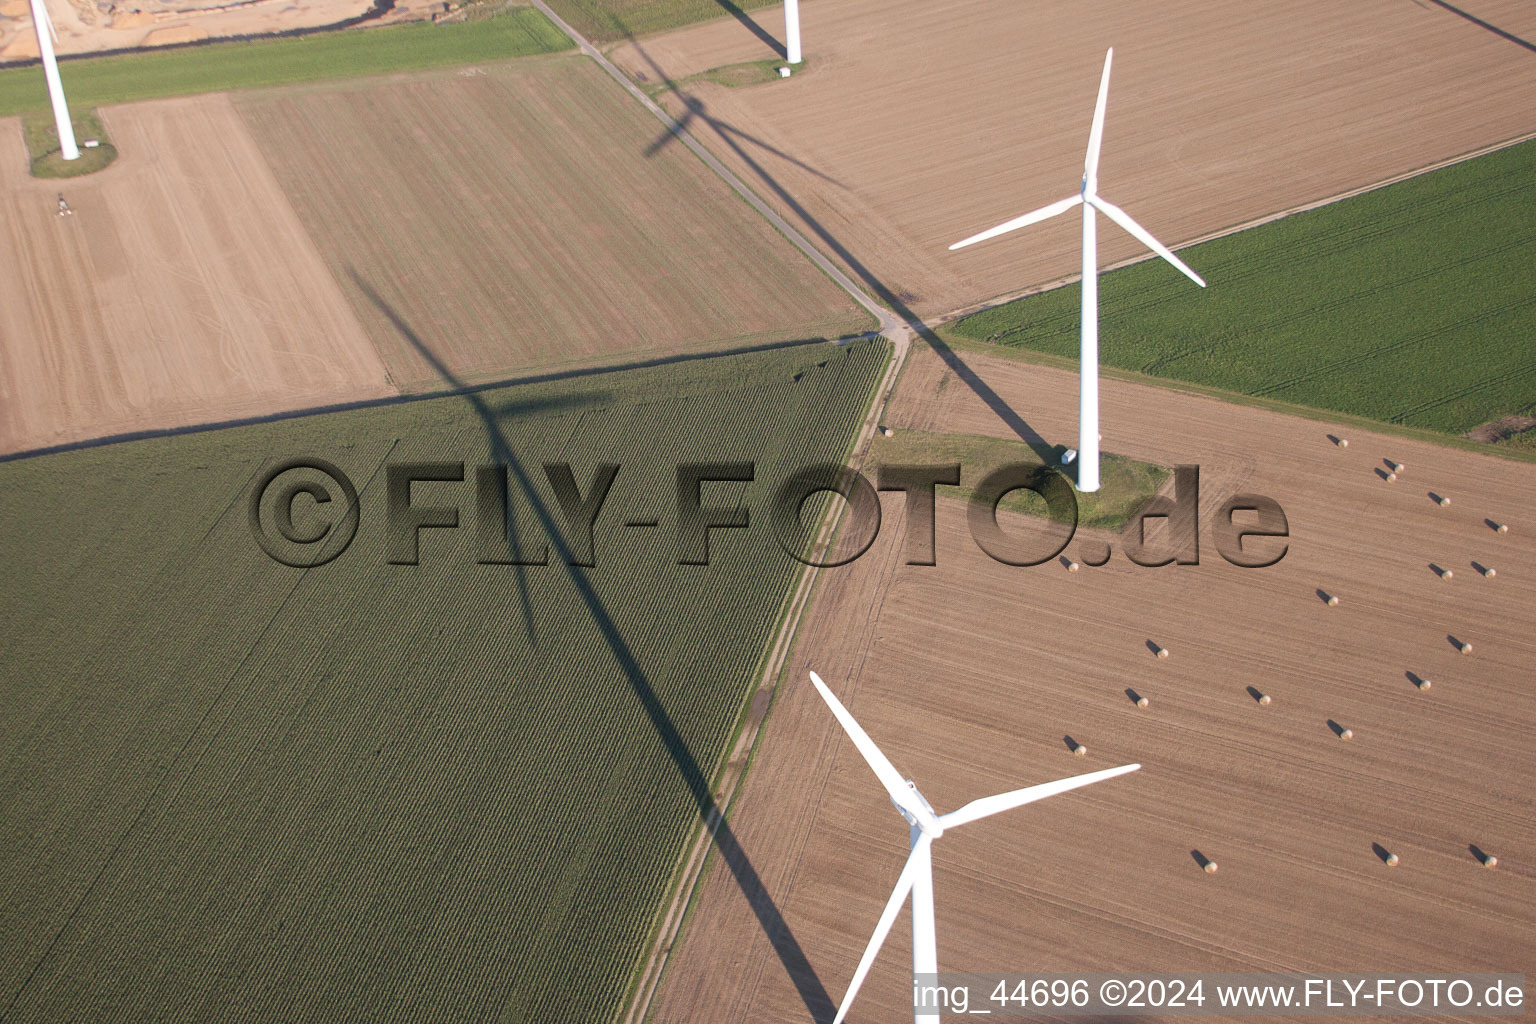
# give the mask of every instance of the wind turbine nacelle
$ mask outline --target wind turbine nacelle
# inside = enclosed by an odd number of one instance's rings
[[[919,790],[913,780],[907,779],[906,784],[907,788],[915,799],[932,817],[935,825],[930,829],[923,829],[936,838],[943,834],[943,827],[937,823],[938,816],[929,803]],[[892,804],[909,824],[915,827],[924,828],[919,818],[897,802],[894,796],[889,796]]]

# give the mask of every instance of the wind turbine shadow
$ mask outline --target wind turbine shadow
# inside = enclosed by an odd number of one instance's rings
[[[685,105],[685,114],[644,152],[650,157],[677,136],[677,129],[685,129],[696,119],[709,127],[763,186],[798,218],[883,304],[896,313],[997,416],[1048,465],[1055,456],[1055,449],[1013,409],[962,358],[921,321],[894,290],[887,286],[809,211],[740,142],[745,140],[841,188],[836,180],[710,114],[703,102],[689,93],[667,75],[634,36],[625,29],[624,38],[645,61],[663,85]]]
[[[509,468],[509,480],[516,480],[552,546],[550,568],[566,572],[687,788],[702,823],[712,831],[712,841],[753,912],[813,1019],[820,1024],[831,1021],[836,1008],[715,800],[707,776],[680,733],[583,568],[572,564],[571,552],[556,517],[538,493],[524,467],[517,460],[496,412],[480,391],[465,388],[444,363],[396,311],[350,266],[350,277],[366,297],[443,380],[469,401],[482,421],[494,456]]]
[[[1433,4],[1453,13],[1490,32],[1533,52],[1536,52],[1536,45],[1531,42],[1480,18],[1444,0],[1428,0]]]
[[[748,14],[744,10],[731,0],[715,0],[715,2],[769,47],[779,58],[787,58],[787,49],[784,43],[775,37],[761,26]]]
[[[787,48],[785,43],[775,37],[760,25],[744,10],[731,0],[714,0],[722,9],[733,17],[780,58],[787,59]],[[628,41],[633,42],[634,38],[621,18],[609,12],[608,19],[611,26]]]

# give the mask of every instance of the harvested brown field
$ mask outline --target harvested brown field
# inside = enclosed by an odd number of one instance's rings
[[[96,176],[64,182],[31,179],[16,119],[0,120],[0,279],[6,282],[0,308],[0,454],[105,435],[220,421],[391,393],[383,365],[227,96],[212,95],[107,108],[102,115],[123,156]],[[55,197],[61,190],[75,213],[59,217]]]
[[[1536,466],[1141,385],[1103,381],[1105,448],[1154,463],[1201,466],[1201,564],[1138,568],[1118,550],[1106,566],[1007,568],[978,552],[956,503],[940,502],[936,568],[903,565],[901,495],[885,497],[885,526],[873,549],[846,569],[824,572],[730,822],[787,929],[775,949],[726,870],[708,872],[657,998],[655,1021],[806,1021],[808,1002],[840,999],[906,854],[907,828],[805,678],[814,667],[940,812],[1000,790],[1138,760],[1143,772],[948,832],[934,848],[941,971],[1398,971],[1467,969],[1532,973],[1536,959],[1536,754],[1530,609],[1536,606]],[[915,351],[887,420],[896,428],[1014,436],[1013,430],[929,351]],[[1021,427],[1055,440],[1075,435],[1076,376],[1030,364],[967,354],[963,359],[1021,418]],[[1272,568],[1238,569],[1217,554],[1210,525],[1223,499],[1241,491],[1275,498],[1289,516],[1290,551]],[[910,929],[903,911],[861,995],[852,1020],[900,1020],[910,1012]],[[1078,535],[1066,552],[1078,559],[1093,545],[1121,538]],[[791,979],[796,947],[814,974]],[[1406,466],[1395,484],[1383,480],[1386,459]],[[1454,582],[1437,580],[1430,563],[1457,569]],[[1346,724],[1354,739],[1342,744],[1329,722]],[[1090,752],[1078,760],[1063,740],[1069,735]],[[1206,874],[1195,852],[1220,864],[1220,874]],[[1471,562],[1498,569],[1496,579],[1476,575]],[[1472,847],[1499,858],[1487,871]],[[1373,843],[1401,858],[1390,869]]]
[[[787,81],[734,89],[699,81],[685,87],[725,132],[701,131],[701,137],[773,202],[849,263],[862,264],[871,286],[932,317],[1072,275],[1079,259],[1078,229],[1071,216],[1033,228],[1030,235],[950,254],[948,243],[1076,191],[1104,49],[1116,48],[1101,172],[1102,191],[1171,246],[1536,131],[1536,60],[1530,4],[1500,0],[1371,0],[1347,4],[1310,0],[1255,5],[1238,0],[1173,0],[1150,14],[1139,5],[1100,0],[1000,4],[989,0],[815,0],[802,15],[808,70]],[[656,85],[659,68],[673,79],[734,62],[772,58],[771,50],[737,19],[722,20],[615,50],[620,66]],[[1100,231],[1101,259],[1105,265],[1140,255],[1139,244],[1115,230]],[[751,16],[771,33],[782,33],[782,16],[767,11]],[[817,173],[768,152],[773,146]]]
[[[850,300],[690,154],[670,144],[648,152],[662,129],[588,59],[555,57],[378,82],[356,82],[245,95],[236,101],[293,202],[376,343],[395,383],[407,390],[440,386],[444,370],[460,380],[486,380],[525,370],[795,338],[830,336],[871,326]],[[434,352],[429,360],[406,336],[404,326]]]

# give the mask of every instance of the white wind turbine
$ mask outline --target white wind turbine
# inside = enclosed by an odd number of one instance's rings
[[[945,815],[937,815],[910,779],[906,781],[814,671],[809,676],[832,712],[889,793],[892,802],[909,824],[910,853],[835,1017],[834,1024],[841,1024],[906,898],[911,895],[913,939],[913,976],[938,974],[932,876],[931,843],[949,829],[1067,791],[1138,770],[1139,764],[1126,765],[975,800]],[[939,1021],[937,1012],[919,1012],[914,1008],[916,1024]]]
[[[785,0],[786,50],[786,57],[788,65],[797,65],[802,62],[798,0]]]
[[[1097,175],[1113,49],[1107,52],[1092,123],[1080,193],[999,225],[949,246],[952,251],[1054,217],[1082,204],[1083,210],[1082,247],[1080,433],[1078,452],[1078,489],[1083,492],[1096,492],[1099,487],[1097,259],[1095,209],[1103,213],[1201,287],[1207,286],[1204,280],[1120,208],[1099,196]]]
[[[57,39],[56,30],[43,0],[30,0],[31,11],[39,46],[39,50],[61,147],[62,156],[65,161],[78,159],[80,155],[76,143],[52,43]]]

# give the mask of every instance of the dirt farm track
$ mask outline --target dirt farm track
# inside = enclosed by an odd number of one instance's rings
[[[1031,234],[950,254],[949,243],[1076,191],[1105,48],[1116,48],[1101,169],[1101,190],[1170,246],[1536,130],[1536,12],[1519,0],[1466,0],[1457,6],[1525,41],[1511,41],[1429,0],[1293,0],[1258,4],[1242,0],[1175,0],[1149,7],[1120,0],[950,0],[814,0],[802,17],[808,71],[788,81],[741,90],[695,81],[685,86],[725,135],[700,127],[701,135],[809,235],[864,267],[866,281],[922,316],[934,316],[1073,274],[1079,260],[1076,222],[1070,216],[1031,229]],[[615,49],[615,62],[655,83],[659,69],[675,80],[710,67],[773,56],[763,43],[731,18]],[[1099,231],[1102,265],[1140,255],[1139,244],[1115,229]],[[783,31],[775,9],[753,14],[770,33]],[[786,152],[806,167],[779,159],[738,132]]]
[[[656,1022],[806,1021],[821,993],[839,1001],[906,855],[907,827],[805,678],[817,669],[896,764],[942,813],[988,793],[1138,760],[1144,771],[946,833],[933,852],[941,971],[1314,971],[1475,969],[1536,974],[1536,759],[1529,685],[1536,672],[1529,610],[1536,605],[1536,477],[1527,465],[1351,430],[1336,448],[1325,423],[1109,380],[1103,387],[1105,448],[1155,462],[1200,464],[1202,540],[1199,566],[1135,567],[1117,549],[1107,566],[1008,568],[982,554],[968,536],[961,504],[940,501],[936,568],[903,565],[901,495],[889,495],[877,544],[851,567],[824,573],[730,821],[789,931],[773,946],[726,869],[708,871],[653,1008]],[[905,373],[889,421],[896,427],[1013,436],[998,416],[925,349]],[[1215,552],[1209,524],[1222,500],[1239,491],[1268,495],[1288,513],[1290,552],[1273,568],[1237,569]],[[1072,436],[1076,421],[1074,374],[969,355],[970,367],[1046,438]],[[903,910],[849,1020],[899,1020],[910,1013],[910,926]],[[797,943],[815,976],[793,980],[781,957]],[[1076,558],[1107,538],[1078,535],[1066,552]],[[1375,472],[1386,457],[1406,465],[1395,484]],[[1499,857],[1492,871],[1475,860],[1470,844]],[[1217,861],[1219,874],[1204,874],[1193,851]],[[1068,753],[1067,735],[1089,748],[1083,759]],[[1372,843],[1401,858],[1387,868]],[[1150,699],[1139,710],[1126,688]],[[1260,707],[1248,686],[1273,698]],[[1484,519],[1511,524],[1501,536]],[[1461,655],[1448,637],[1474,645]],[[1407,673],[1433,681],[1420,691]]]

